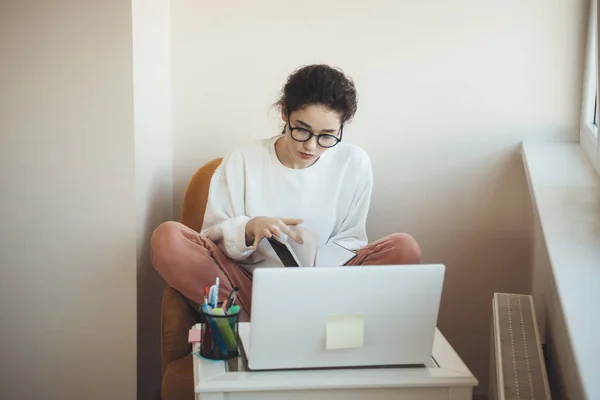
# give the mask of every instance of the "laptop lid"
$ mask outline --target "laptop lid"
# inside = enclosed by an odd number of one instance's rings
[[[262,268],[254,271],[249,356],[248,367],[253,370],[393,365],[421,365],[427,363],[431,353],[441,297],[445,268],[442,264],[428,265],[409,265],[354,267],[284,268]]]

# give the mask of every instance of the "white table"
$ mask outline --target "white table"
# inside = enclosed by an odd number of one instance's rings
[[[349,400],[360,399],[379,400],[388,399],[419,400],[471,400],[473,387],[479,383],[441,333],[436,329],[431,362],[428,366],[417,368],[379,368],[270,371],[253,372],[245,370],[242,357],[228,362],[209,360],[194,356],[193,361],[195,391],[197,400],[223,400],[227,399],[262,400],[308,399]],[[240,323],[239,330],[249,329],[249,323]],[[193,351],[198,351],[200,345],[196,344]],[[195,328],[200,329],[199,323]]]

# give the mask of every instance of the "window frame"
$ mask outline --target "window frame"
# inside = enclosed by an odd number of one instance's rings
[[[600,107],[598,84],[600,80],[598,65],[598,31],[597,27],[598,15],[597,0],[590,0],[587,40],[584,76],[582,92],[582,98],[579,141],[586,155],[598,173],[600,174],[600,140],[598,140],[598,114]],[[597,121],[595,126],[593,121]]]

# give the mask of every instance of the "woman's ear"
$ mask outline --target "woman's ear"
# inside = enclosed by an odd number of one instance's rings
[[[281,118],[284,123],[287,123],[288,120],[287,115],[287,111],[283,106],[281,109]]]

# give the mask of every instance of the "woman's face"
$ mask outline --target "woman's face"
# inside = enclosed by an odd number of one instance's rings
[[[290,168],[305,168],[310,166],[315,163],[324,152],[329,149],[318,144],[317,137],[313,136],[307,141],[303,142],[299,142],[292,137],[290,126],[294,131],[294,135],[299,136],[305,134],[309,131],[316,135],[326,134],[335,136],[339,138],[340,130],[340,119],[338,113],[322,105],[310,105],[291,113],[288,125],[288,115],[286,111],[282,109],[282,119],[286,125],[284,138],[287,157],[283,157]]]

